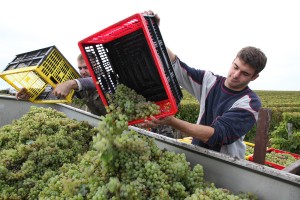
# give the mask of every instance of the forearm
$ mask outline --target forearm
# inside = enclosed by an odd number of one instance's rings
[[[190,136],[198,139],[204,142],[207,142],[209,139],[214,133],[214,128],[207,126],[196,124],[191,123],[178,119],[174,117],[171,117],[166,123],[166,124],[171,126],[176,129]]]
[[[78,85],[76,81],[74,80],[69,80],[65,82],[64,82],[69,89],[77,90],[78,89]]]
[[[64,83],[57,84],[52,93],[56,96],[59,97],[65,97],[72,91],[70,90],[74,90],[78,89],[78,86],[76,81],[74,80],[70,80],[63,82]]]

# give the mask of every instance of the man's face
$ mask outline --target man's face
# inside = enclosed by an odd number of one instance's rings
[[[78,66],[79,72],[82,78],[90,77],[90,73],[88,69],[84,60],[78,60]]]
[[[254,80],[259,76],[258,74],[254,75],[255,73],[255,69],[252,68],[249,64],[245,64],[243,61],[238,58],[235,58],[230,69],[225,82],[225,86],[232,90],[236,91],[240,91],[244,89],[244,88],[248,86],[249,82]]]

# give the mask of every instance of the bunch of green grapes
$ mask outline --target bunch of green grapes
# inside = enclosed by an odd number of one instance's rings
[[[98,131],[97,135],[93,137],[93,149],[81,156],[76,163],[66,164],[60,168],[59,173],[46,181],[43,188],[38,197],[41,199],[139,199],[143,200],[150,199],[188,199],[197,194],[201,190],[213,197],[214,193],[218,197],[244,199],[227,192],[223,194],[218,191],[222,189],[212,188],[210,183],[207,183],[204,179],[204,174],[202,166],[198,164],[193,167],[187,162],[184,154],[179,154],[159,149],[155,143],[154,139],[138,133],[132,130],[128,130],[128,116],[117,107],[101,119],[98,126]]]
[[[148,117],[152,115],[156,115],[160,113],[160,107],[156,104],[152,102],[146,100],[143,96],[138,94],[133,90],[123,84],[118,84],[116,88],[115,93],[106,95],[109,105],[106,109],[108,114],[109,113],[115,109],[119,109],[122,113],[126,115],[129,121]]]
[[[211,184],[207,184],[205,188],[197,188],[194,194],[193,194],[184,200],[204,200],[208,199],[217,200],[250,200],[248,199],[256,200],[257,198],[256,196],[251,193],[240,193],[237,195],[233,195],[229,190],[221,188],[217,188],[212,182]]]
[[[298,159],[293,156],[293,155],[286,153],[277,153],[274,151],[272,151],[266,154],[266,160],[279,165],[284,166],[285,166],[285,167],[290,165],[298,160]]]
[[[27,198],[31,190],[44,174],[48,170],[56,170],[65,163],[74,162],[78,154],[84,153],[89,150],[93,135],[96,134],[96,129],[87,123],[69,119],[66,115],[50,108],[45,108],[31,107],[30,111],[19,119],[14,121],[11,124],[0,127],[0,199],[4,199],[8,197],[13,197],[23,199]],[[36,195],[39,192],[35,191]]]
[[[72,105],[74,105],[76,107],[83,108],[86,104],[87,103],[86,99],[82,99],[74,97],[72,100],[71,106]]]

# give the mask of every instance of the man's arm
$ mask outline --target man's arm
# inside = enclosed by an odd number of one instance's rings
[[[89,78],[82,78],[71,80],[66,81],[62,83],[57,84],[52,93],[56,96],[60,98],[61,97],[65,98],[72,90],[83,90],[96,89],[96,88],[91,77],[87,77]],[[16,97],[17,99],[28,100],[30,96],[26,88],[22,88],[18,93],[17,91]]]
[[[78,85],[76,81],[74,80],[69,80],[62,83],[58,84],[57,84],[52,93],[59,98],[61,97],[65,98],[71,91],[72,90],[76,90],[78,89]]]
[[[157,119],[151,116],[151,120],[145,120],[144,125],[146,127],[154,128],[155,127],[159,125],[168,125],[190,136],[198,139],[206,143],[209,139],[214,133],[214,128],[207,126],[190,123],[176,118],[173,116],[169,116],[161,119]]]
[[[96,87],[92,79],[92,77],[88,77],[86,78],[82,78],[76,79],[77,82],[79,86],[79,88],[77,89],[82,90],[96,90]]]
[[[55,89],[53,90],[53,94],[58,97],[66,97],[71,91],[72,90],[80,90],[78,91],[85,90],[96,90],[95,84],[94,83],[91,76],[86,78],[82,78],[71,80],[58,84],[57,85]]]

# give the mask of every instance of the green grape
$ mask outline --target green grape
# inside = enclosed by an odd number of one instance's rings
[[[278,153],[274,151],[273,151],[266,153],[266,160],[273,163],[283,166],[287,166],[297,161],[298,159],[292,155],[287,153]]]
[[[246,146],[246,150],[245,155],[248,156],[254,154],[254,147],[247,145]]]

